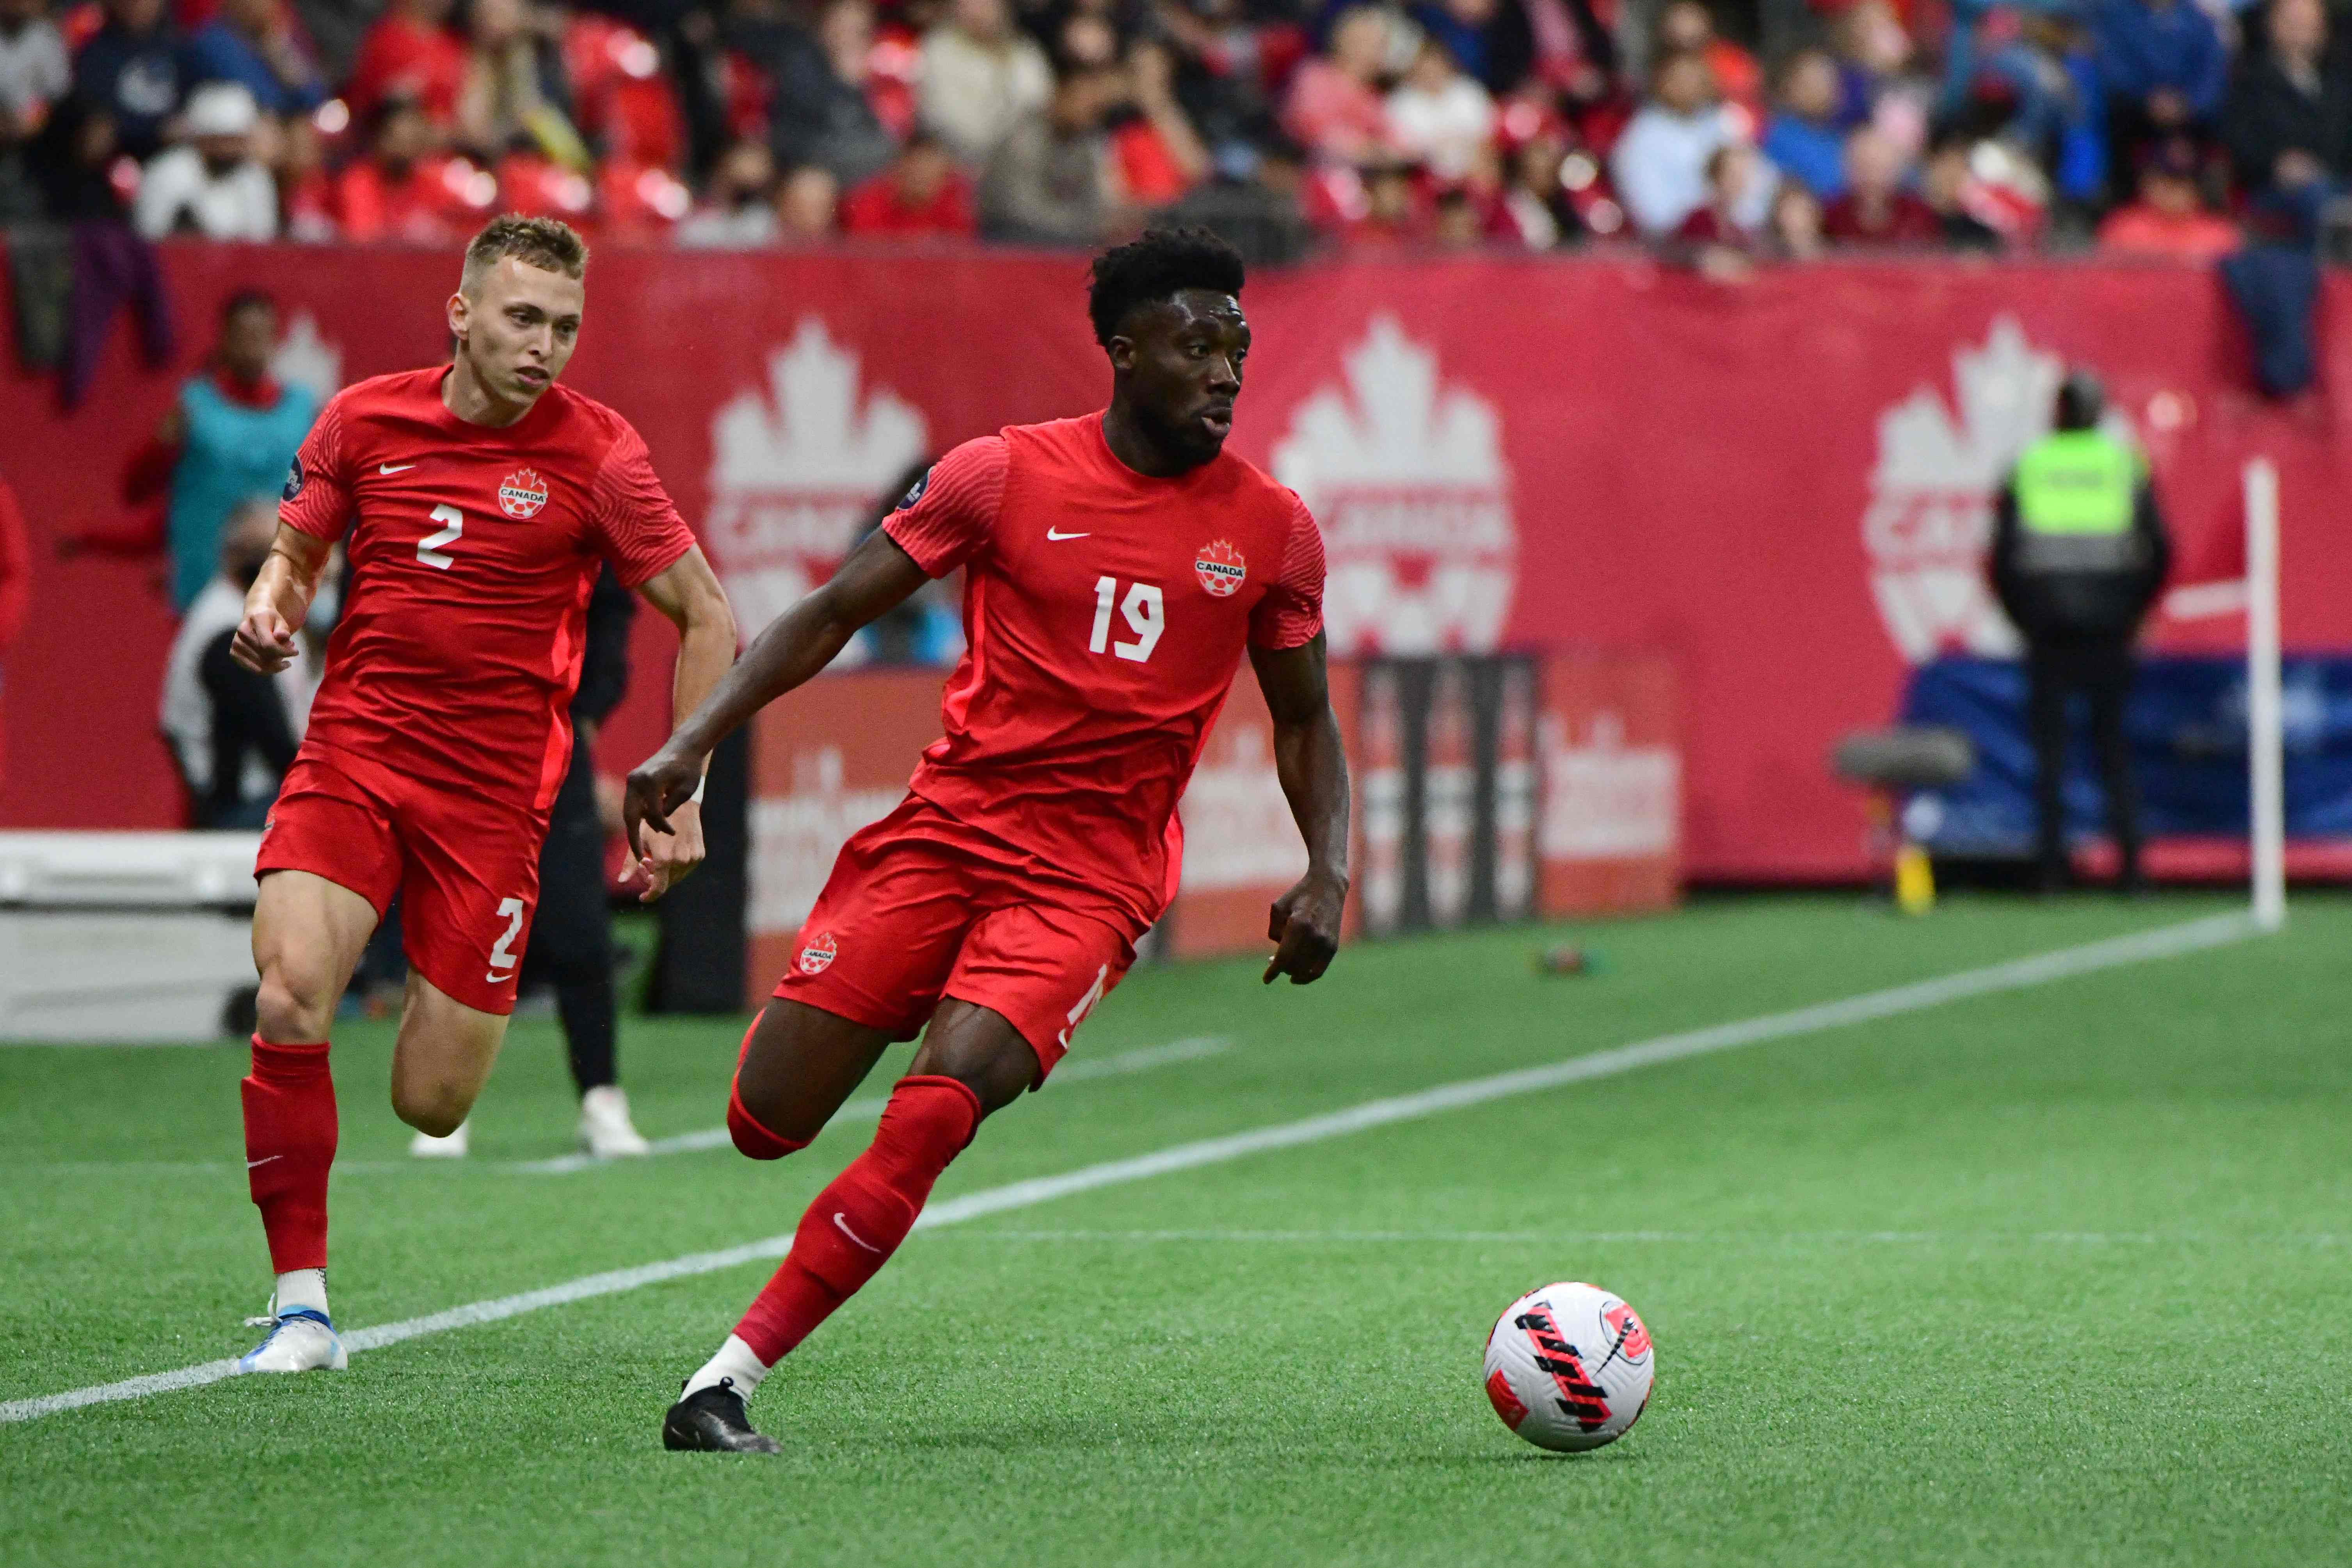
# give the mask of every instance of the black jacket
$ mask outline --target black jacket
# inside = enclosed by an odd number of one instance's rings
[[[1995,529],[1990,562],[1990,577],[2000,605],[2029,643],[2129,641],[2160,594],[2170,566],[2170,544],[2151,485],[2143,478],[2136,492],[2132,536],[2136,543],[2133,563],[2120,570],[2033,571],[2023,558],[2024,531],[2019,520],[2013,474],[2001,486],[1995,501]]]
[[[2271,188],[2277,159],[2285,152],[2298,150],[2310,153],[2332,174],[2341,175],[2352,165],[2352,91],[2339,60],[2332,57],[2325,63],[2317,96],[2306,96],[2272,58],[2261,55],[2243,61],[2236,73],[2223,111],[2223,136],[2242,185],[2253,192]]]

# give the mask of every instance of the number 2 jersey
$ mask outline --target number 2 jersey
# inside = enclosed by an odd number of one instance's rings
[[[1182,850],[1176,808],[1248,646],[1281,650],[1307,644],[1320,631],[1325,555],[1316,524],[1297,495],[1230,453],[1177,478],[1150,478],[1130,470],[1109,451],[1098,415],[1006,430],[950,451],[883,525],[889,536],[934,578],[963,566],[966,652],[943,695],[944,737],[926,751],[909,787],[955,826],[937,829],[960,847],[1112,908],[1135,936],[1157,919],[1173,894]]]
[[[326,673],[311,710],[304,746],[357,753],[423,782],[538,813],[550,807],[571,760],[570,700],[580,678],[586,606],[604,559],[611,559],[624,585],[635,588],[679,560],[696,542],[655,474],[644,439],[614,410],[555,384],[514,426],[491,427],[463,422],[441,402],[444,366],[361,381],[330,401],[299,449],[281,498],[280,521],[322,541],[345,540],[351,570],[340,620],[329,644]]]

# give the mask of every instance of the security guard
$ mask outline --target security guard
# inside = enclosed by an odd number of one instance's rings
[[[2133,638],[2167,577],[2171,550],[2144,463],[2134,447],[2098,428],[2105,398],[2095,376],[2078,369],[2068,376],[2056,395],[2053,432],[2026,450],[1998,494],[1990,570],[1999,601],[2027,643],[2029,729],[2035,752],[2039,871],[2044,888],[2063,886],[2067,871],[2062,797],[2070,695],[2079,691],[2087,698],[2094,742],[2106,795],[2110,828],[2120,853],[2119,887],[2129,891],[2141,886],[2138,798],[2124,730],[2124,708],[2134,677]]]

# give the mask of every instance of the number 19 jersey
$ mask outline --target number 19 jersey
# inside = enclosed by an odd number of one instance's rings
[[[326,673],[311,710],[304,745],[357,755],[432,785],[542,814],[550,807],[572,756],[568,704],[579,680],[586,605],[604,559],[612,560],[625,586],[635,587],[679,560],[695,542],[654,472],[646,443],[616,412],[557,384],[513,426],[494,428],[461,421],[441,400],[445,366],[370,379],[344,390],[328,404],[298,454],[280,504],[280,521],[320,540],[346,540],[351,570],[341,618],[329,644]]]
[[[1134,935],[1151,924],[1173,895],[1182,847],[1176,807],[1248,646],[1278,650],[1305,645],[1320,631],[1324,559],[1319,531],[1297,495],[1230,453],[1177,478],[1150,478],[1129,469],[1108,449],[1100,415],[1008,429],[949,452],[884,524],[887,533],[933,577],[965,568],[964,619],[969,649],[945,688],[942,739],[927,750],[909,787],[955,824],[958,846],[1113,907]]]

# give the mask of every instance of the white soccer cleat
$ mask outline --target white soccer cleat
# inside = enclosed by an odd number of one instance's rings
[[[408,1152],[413,1157],[451,1159],[467,1157],[469,1149],[467,1122],[461,1122],[449,1135],[438,1137],[420,1131],[412,1138]]]
[[[650,1152],[650,1144],[633,1126],[625,1092],[616,1086],[607,1085],[587,1089],[582,1100],[579,1136],[582,1145],[592,1156],[601,1159],[644,1156]]]
[[[237,1362],[238,1373],[298,1373],[314,1370],[347,1370],[349,1356],[328,1315],[308,1308],[294,1308],[268,1319],[271,1328],[262,1342]]]

